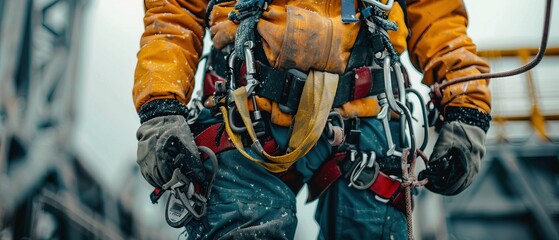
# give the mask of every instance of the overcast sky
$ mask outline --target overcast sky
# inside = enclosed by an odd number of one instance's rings
[[[82,57],[78,88],[78,111],[76,139],[78,148],[85,158],[90,160],[97,169],[92,169],[110,186],[112,181],[120,181],[124,171],[128,171],[135,161],[136,149],[135,131],[139,126],[139,121],[132,102],[131,92],[133,83],[133,77],[140,36],[143,30],[143,6],[140,0],[93,0],[88,6],[83,34]],[[538,47],[542,28],[545,0],[529,1],[496,0],[492,1],[472,0],[465,0],[470,14],[470,22],[469,33],[478,45],[479,49]],[[550,46],[559,47],[559,15],[559,4],[555,4]]]

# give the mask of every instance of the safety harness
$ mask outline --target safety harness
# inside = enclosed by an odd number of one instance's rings
[[[281,177],[296,193],[303,184],[301,176],[290,166],[312,149],[325,128],[335,147],[335,154],[322,165],[307,184],[309,188],[309,201],[316,199],[333,183],[341,177],[348,179],[351,187],[374,192],[377,200],[389,204],[406,213],[411,222],[411,189],[418,185],[423,185],[426,181],[418,182],[412,174],[417,154],[427,160],[421,152],[426,144],[425,140],[420,149],[416,149],[411,116],[406,97],[407,93],[418,93],[410,90],[409,81],[386,32],[397,29],[396,23],[387,20],[387,13],[395,2],[391,0],[385,4],[375,1],[368,1],[360,10],[362,18],[361,28],[350,56],[345,74],[339,75],[316,71],[305,73],[296,69],[276,69],[268,66],[266,59],[262,55],[261,45],[255,29],[256,22],[270,2],[265,0],[237,1],[236,10],[229,17],[239,24],[233,51],[211,50],[210,65],[204,80],[204,98],[213,95],[214,115],[223,118],[225,133],[230,141],[222,137],[214,137],[212,130],[207,130],[208,138],[221,140],[212,144],[216,153],[235,147],[242,155]],[[376,152],[364,152],[359,149],[359,133],[358,123],[344,129],[341,117],[330,110],[354,99],[358,99],[377,95],[381,109],[377,117],[383,124],[389,150],[377,158]],[[278,151],[277,144],[270,139],[264,140],[266,128],[255,100],[256,96],[263,97],[278,103],[281,111],[294,115],[287,152]],[[397,114],[401,122],[401,146],[409,142],[405,139],[406,131],[410,136],[408,149],[397,149],[391,134],[389,123],[391,112]],[[350,10],[355,8],[347,6],[350,1],[342,0],[342,17],[345,22],[356,22]],[[400,1],[401,6],[405,9],[405,1]],[[272,155],[268,149],[276,150]],[[216,126],[207,129],[221,129]],[[339,118],[338,124],[333,124]]]
[[[230,19],[239,23],[235,44],[232,51],[212,50],[210,54],[210,68],[204,80],[204,97],[213,96],[215,104],[219,110],[213,112],[223,118],[226,132],[230,139],[232,145],[248,158],[272,172],[277,173],[290,184],[292,189],[296,191],[303,185],[299,175],[294,170],[286,171],[298,159],[306,154],[314,145],[326,126],[329,136],[340,135],[340,127],[332,126],[329,110],[338,107],[351,100],[377,95],[382,109],[378,117],[383,123],[389,149],[385,157],[377,159],[375,153],[361,153],[358,148],[358,143],[350,139],[358,139],[358,129],[345,130],[345,141],[337,141],[338,146],[344,144],[314,175],[308,183],[309,189],[309,202],[315,199],[340,177],[347,177],[353,187],[372,190],[380,201],[391,204],[404,212],[406,204],[402,174],[409,171],[409,164],[401,164],[404,151],[397,151],[393,142],[388,124],[391,111],[397,112],[402,122],[402,132],[409,131],[413,140],[413,130],[411,126],[411,114],[406,105],[406,89],[410,85],[404,70],[399,64],[398,55],[391,44],[387,34],[388,30],[397,30],[395,23],[388,21],[386,11],[390,10],[395,1],[391,0],[384,4],[374,1],[368,1],[366,7],[361,8],[362,24],[348,62],[346,73],[338,77],[332,74],[313,71],[306,73],[296,69],[283,70],[269,67],[264,56],[255,59],[254,55],[263,56],[261,46],[255,30],[256,22],[270,2],[263,0],[237,1],[236,11],[230,14]],[[287,153],[279,156],[277,151],[270,155],[262,145],[277,149],[277,145],[269,140],[260,141],[259,136],[264,136],[265,128],[261,120],[262,116],[254,100],[255,96],[263,97],[278,103],[281,111],[295,116],[291,129],[291,135]],[[353,1],[342,0],[342,18],[344,22],[356,22]],[[364,184],[361,180],[366,168],[375,168],[375,173]],[[394,175],[385,174],[389,169],[398,169]],[[238,87],[242,76],[245,76],[244,87]],[[334,97],[326,98],[327,92],[335,92]],[[404,161],[414,162],[415,154]],[[405,1],[399,1],[405,14]],[[244,147],[249,147],[257,156],[252,155]],[[411,149],[415,149],[415,141],[411,140]],[[247,134],[250,138],[247,142],[242,136]],[[226,149],[215,148],[216,153]],[[239,118],[243,124],[237,124]],[[397,101],[394,94],[399,96]]]
[[[332,108],[339,107],[348,101],[374,95],[383,96],[384,91],[393,94],[391,86],[398,85],[398,79],[403,83],[395,92],[400,92],[401,100],[405,98],[404,76],[398,64],[398,69],[389,67],[398,61],[398,56],[387,36],[387,30],[397,30],[397,25],[387,20],[386,10],[391,8],[393,0],[386,5],[374,1],[373,5],[360,9],[364,20],[349,60],[346,73],[340,76],[318,71],[311,71],[307,74],[295,69],[286,70],[271,68],[264,62],[265,58],[255,60],[254,50],[262,46],[254,46],[257,41],[255,28],[256,22],[271,1],[263,0],[239,0],[229,18],[239,24],[232,53],[216,50],[212,51],[210,59],[212,68],[206,76],[204,86],[205,96],[214,95],[214,102],[219,110],[213,112],[223,118],[226,131],[234,146],[246,157],[274,173],[284,172],[297,160],[308,152],[313,147],[325,128]],[[291,128],[291,135],[286,153],[282,155],[272,155],[265,151],[259,138],[263,135],[262,117],[255,100],[256,95],[266,98],[278,103],[281,110],[295,116]],[[385,105],[380,115],[387,125],[391,107],[395,107],[399,113],[404,114],[394,101],[390,102],[391,106],[386,105],[385,97],[379,97],[380,102]],[[349,6],[342,6],[345,22],[357,22],[348,18]],[[240,75],[245,76],[245,85],[238,88]],[[249,147],[258,156],[253,156],[245,148],[245,144]],[[248,99],[252,100],[252,112],[249,111]],[[242,136],[248,135],[250,139],[247,145]],[[389,136],[389,146],[393,149],[392,140]],[[341,5],[347,5],[349,1],[344,0]],[[374,54],[381,55],[385,62]],[[242,125],[237,124],[237,119],[242,121]],[[361,66],[368,62],[371,66]],[[386,63],[388,67],[381,67]]]

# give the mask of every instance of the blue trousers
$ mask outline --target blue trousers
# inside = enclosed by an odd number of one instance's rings
[[[258,165],[245,158],[237,150],[229,150],[218,154],[219,164],[218,173],[214,182],[209,202],[207,215],[200,221],[191,223],[187,228],[189,239],[293,239],[297,223],[295,195],[281,180]],[[348,187],[348,180],[341,178],[320,197],[315,214],[315,219],[320,227],[318,239],[407,239],[406,216],[391,206],[376,200],[372,191]],[[387,150],[386,138],[381,122],[374,118],[362,118],[360,125],[361,134],[360,141],[360,151],[375,151],[378,156],[384,156]],[[324,135],[307,155],[296,162],[296,167],[307,181],[332,153],[332,147]],[[279,146],[285,148],[288,138],[288,128],[272,126],[271,133]],[[394,122],[392,127],[393,137],[398,140],[399,125]]]

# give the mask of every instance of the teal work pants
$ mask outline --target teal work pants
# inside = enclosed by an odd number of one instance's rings
[[[281,180],[258,165],[245,158],[237,150],[229,150],[218,154],[219,168],[210,197],[207,215],[200,221],[194,221],[186,227],[190,239],[293,239],[297,223],[295,194]],[[341,178],[320,197],[315,214],[315,218],[320,227],[317,239],[407,239],[406,216],[391,206],[376,200],[373,192],[369,190],[359,190],[349,187],[347,179]],[[375,151],[376,155],[382,157],[387,149],[386,139],[381,122],[374,118],[362,118],[360,122],[360,151]],[[296,162],[296,169],[303,174],[305,180],[309,179],[312,175],[332,153],[332,147],[324,135],[307,155]],[[278,145],[284,149],[287,144],[288,128],[271,125],[271,133]],[[398,139],[399,124],[394,122],[391,127],[394,139]]]

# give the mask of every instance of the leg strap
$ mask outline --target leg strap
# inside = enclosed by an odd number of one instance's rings
[[[346,175],[341,166],[347,160],[345,152],[335,154],[320,167],[307,184],[309,191],[307,202],[311,202],[317,199],[336,181],[341,177]],[[379,171],[376,178],[368,189],[375,194],[375,199],[381,202],[389,204],[401,211],[405,213],[406,202],[405,204],[404,190],[400,181],[389,176],[381,171]]]

